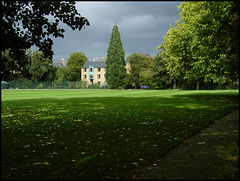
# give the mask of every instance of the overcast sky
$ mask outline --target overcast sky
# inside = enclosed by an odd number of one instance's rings
[[[63,26],[65,30],[64,38],[53,38],[54,43],[53,48],[54,53],[53,62],[60,62],[62,58],[68,59],[70,55],[75,52],[83,52],[90,59],[101,60],[101,57],[106,57],[111,34],[113,26],[117,23],[119,29],[124,50],[125,50],[125,57],[138,52],[145,53],[149,53],[152,57],[156,55],[158,51],[154,49],[159,46],[163,40],[163,38],[166,34],[171,24],[175,26],[175,21],[180,19],[177,6],[181,4],[181,1],[145,1],[147,2],[141,1],[117,1],[113,2],[109,1],[103,2],[105,1],[77,1],[76,7],[81,16],[85,17],[90,21],[90,26],[87,26],[80,31],[74,31],[64,25]]]

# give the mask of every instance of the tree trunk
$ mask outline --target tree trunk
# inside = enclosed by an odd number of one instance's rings
[[[176,78],[174,78],[173,81],[173,89],[176,89]]]
[[[200,83],[201,82],[197,81],[197,85],[196,90],[199,90]]]

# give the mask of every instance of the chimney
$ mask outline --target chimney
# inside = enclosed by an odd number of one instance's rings
[[[105,61],[105,58],[103,57],[100,59],[103,61]]]
[[[63,57],[61,60],[61,62],[64,66],[65,65],[65,61]]]

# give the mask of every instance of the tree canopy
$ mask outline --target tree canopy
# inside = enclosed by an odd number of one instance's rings
[[[31,62],[29,70],[30,75],[31,73],[32,79],[32,80],[36,81],[36,80],[40,81],[44,81],[53,79],[53,66],[51,60],[49,58],[45,58],[44,55],[45,54],[41,51],[36,50],[32,53],[31,58]]]
[[[127,61],[128,61],[131,67],[130,72],[130,77],[131,79],[134,83],[134,88],[139,88],[141,84],[149,84],[149,83],[152,78],[152,72],[151,67],[152,61],[152,57],[147,54],[145,55],[142,53],[133,53],[133,54],[127,57]]]
[[[84,27],[90,25],[89,21],[84,17],[79,14],[75,7],[75,2],[71,1],[65,2],[67,1],[1,1],[1,46],[2,50],[6,50],[10,48],[12,52],[16,55],[22,54],[22,49],[27,49],[34,45],[40,48],[38,49],[43,52],[45,56],[51,59],[53,54],[52,47],[53,42],[50,36],[57,37],[64,37],[64,29],[58,26],[60,22],[64,23],[73,29],[73,30],[78,29],[79,31]]]
[[[69,75],[70,80],[74,81],[81,80],[81,68],[87,60],[87,58],[84,53],[80,52],[74,52],[74,53],[70,55],[70,56],[67,60],[67,67]]]
[[[172,79],[182,79],[188,81],[197,81],[197,89],[199,89],[199,81],[202,80],[206,82],[209,81],[221,82],[226,81],[236,81],[240,78],[238,77],[239,61],[239,2],[227,1],[207,1],[201,2],[198,1],[194,2],[183,2],[178,8],[181,19],[176,22],[176,28],[171,26],[161,45],[156,49],[163,49],[162,55],[166,61],[166,68]]]

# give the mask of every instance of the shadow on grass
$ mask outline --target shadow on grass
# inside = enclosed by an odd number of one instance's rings
[[[210,124],[211,122],[230,111],[238,105],[238,95],[233,95],[219,94],[215,95],[209,94],[197,94],[193,95],[175,95],[171,97],[100,97],[53,99],[34,99],[10,101],[2,101],[2,178],[16,178],[20,179],[29,178],[49,179],[50,178],[62,178],[89,179],[124,178],[130,173],[147,164],[156,156],[165,152],[175,145],[180,143],[189,136]]]

